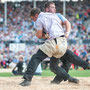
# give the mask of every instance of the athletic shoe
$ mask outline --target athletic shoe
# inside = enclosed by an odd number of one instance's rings
[[[79,80],[75,78],[71,77],[69,77],[68,80],[70,82],[78,84],[79,82]]]
[[[60,82],[64,81],[62,80],[55,80],[55,79],[51,81],[51,84],[60,84]]]
[[[24,81],[19,84],[19,85],[24,86],[29,86],[30,85],[30,81],[28,80],[24,80]]]

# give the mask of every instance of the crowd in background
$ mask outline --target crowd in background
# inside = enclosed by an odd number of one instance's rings
[[[34,54],[38,49],[38,45],[26,44],[26,48],[25,51],[13,52],[15,51],[10,51],[9,46],[10,43],[6,43],[9,41],[15,43],[21,43],[21,41],[34,41],[35,43],[39,41],[40,40],[35,37],[35,26],[34,22],[31,21],[30,16],[30,10],[33,6],[31,2],[23,2],[19,3],[8,3],[7,8],[7,26],[4,26],[4,4],[0,3],[0,68],[3,67],[5,68],[10,67],[10,62],[17,63],[20,61],[18,59],[19,55],[23,55],[24,59],[24,63],[25,62],[29,61],[33,53]],[[83,40],[86,39],[86,40],[90,39],[90,9],[88,3],[83,3],[79,2],[81,3],[67,3],[66,13],[66,17],[71,23],[72,27],[70,35],[68,39],[68,42],[69,42],[70,39],[72,42],[67,44],[69,44],[69,46],[68,48],[72,50],[75,54],[79,56],[84,60],[88,61],[90,64],[90,43],[88,44],[83,44]],[[62,12],[62,4],[59,2],[55,2],[56,4],[57,12],[63,13]],[[43,9],[42,2],[37,2],[37,7],[41,8],[42,11]]]

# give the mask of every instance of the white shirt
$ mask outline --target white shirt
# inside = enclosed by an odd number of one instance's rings
[[[48,32],[50,39],[56,38],[57,37],[61,37],[59,36],[64,35],[64,31],[61,25],[61,21],[59,17],[55,14],[46,12],[41,12],[38,17],[37,21],[36,22],[36,29],[39,30],[45,30],[43,31],[47,33]]]

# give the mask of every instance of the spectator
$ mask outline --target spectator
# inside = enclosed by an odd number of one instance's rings
[[[20,55],[19,57],[19,61],[12,71],[13,74],[16,75],[23,75],[24,74],[23,69],[23,56]]]

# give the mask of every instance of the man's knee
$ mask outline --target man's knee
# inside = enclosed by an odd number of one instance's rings
[[[50,70],[54,73],[56,74],[56,70],[57,72],[56,67],[57,66],[50,66]]]

